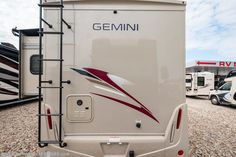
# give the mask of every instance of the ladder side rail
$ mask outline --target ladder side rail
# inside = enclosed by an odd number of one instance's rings
[[[60,60],[61,58],[60,65],[60,87],[62,87],[63,83],[63,20],[64,22],[63,17],[63,8],[62,6],[60,9],[60,33],[61,31],[60,38]],[[62,90],[64,89],[60,88],[59,93],[59,115],[60,113],[59,121],[59,141],[60,147],[65,147],[66,145],[67,144],[62,141],[62,115],[63,117],[62,112],[62,96],[63,92]],[[63,5],[65,4],[63,4],[63,0],[60,0],[60,5],[64,6]]]
[[[44,59],[42,57],[42,35],[43,34],[39,33],[39,60],[40,58],[39,63],[39,82],[38,87],[39,85],[38,91],[39,95],[38,110],[38,114],[40,115],[42,114],[41,110],[42,102],[42,90],[41,86],[42,76],[42,61],[40,60]],[[48,144],[41,144],[41,116],[38,116],[38,143],[39,147],[43,147],[47,145]],[[40,14],[39,15],[39,32],[42,31],[42,15],[43,9],[40,5],[39,10]],[[40,0],[40,4],[44,3],[43,2],[43,0]]]

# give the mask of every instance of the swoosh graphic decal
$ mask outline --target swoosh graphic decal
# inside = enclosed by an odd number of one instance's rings
[[[150,113],[152,113],[151,111],[147,109],[144,105],[132,96],[124,90],[110,79],[107,74],[109,73],[96,69],[88,68],[82,68],[86,70],[91,74],[94,75],[100,79],[107,83],[116,89],[120,91],[135,101],[139,104]]]
[[[141,107],[138,107],[129,103],[125,102],[121,100],[117,99],[107,96],[100,94],[94,93],[90,93],[101,97],[103,97],[111,100],[125,105],[138,111],[146,115],[154,120],[158,123],[160,122],[150,113],[148,112],[143,108]]]
[[[152,119],[158,123],[160,123],[159,122],[156,117],[152,114],[152,112],[148,109],[140,102],[127,92],[118,85],[112,80],[111,79],[108,75],[110,73],[101,70],[90,68],[86,68],[78,69],[70,68],[73,70],[87,77],[89,77],[107,84],[108,85],[112,88],[124,94],[133,100],[141,106],[139,107],[134,105],[127,102],[125,102],[121,100],[104,95],[95,93],[90,93],[104,98],[106,98],[124,105],[134,109],[135,110],[140,112],[144,114]]]

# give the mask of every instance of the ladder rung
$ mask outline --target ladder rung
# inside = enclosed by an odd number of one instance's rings
[[[45,7],[58,8],[63,8],[64,6],[60,4],[37,4],[41,7]]]
[[[41,59],[41,61],[65,61],[62,59]]]
[[[60,83],[64,83],[71,84],[71,81],[69,80],[65,80],[67,81],[63,81]]]
[[[60,89],[61,88],[62,89],[64,87],[36,87],[40,89],[45,88]]]
[[[47,81],[41,81],[41,83],[47,83],[52,84],[54,82],[51,80]]]
[[[41,141],[37,143],[42,144],[57,144],[62,143],[58,141],[54,141],[50,140],[48,141]]]
[[[64,114],[37,114],[37,116],[62,116]]]
[[[52,32],[42,31],[37,32],[40,34],[65,34],[62,32]]]

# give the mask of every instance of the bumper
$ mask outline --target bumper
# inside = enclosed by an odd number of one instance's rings
[[[61,148],[57,145],[50,145],[40,150],[40,157],[94,157],[177,157],[188,157],[188,147],[187,114],[187,105],[183,104],[176,108],[176,110],[171,118],[166,130],[165,135],[152,136],[145,135],[147,136],[114,136],[79,136],[65,136],[64,141],[68,144],[66,148]],[[176,117],[180,107],[183,111],[182,120],[180,129],[175,129]],[[129,156],[130,151],[135,151],[135,156]],[[183,155],[178,155],[179,151],[183,151]],[[173,140],[170,140],[173,135],[174,134]]]

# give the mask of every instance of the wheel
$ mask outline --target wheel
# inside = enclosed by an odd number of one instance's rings
[[[211,103],[214,105],[218,105],[219,103],[219,102],[216,96],[212,96],[211,99]]]

